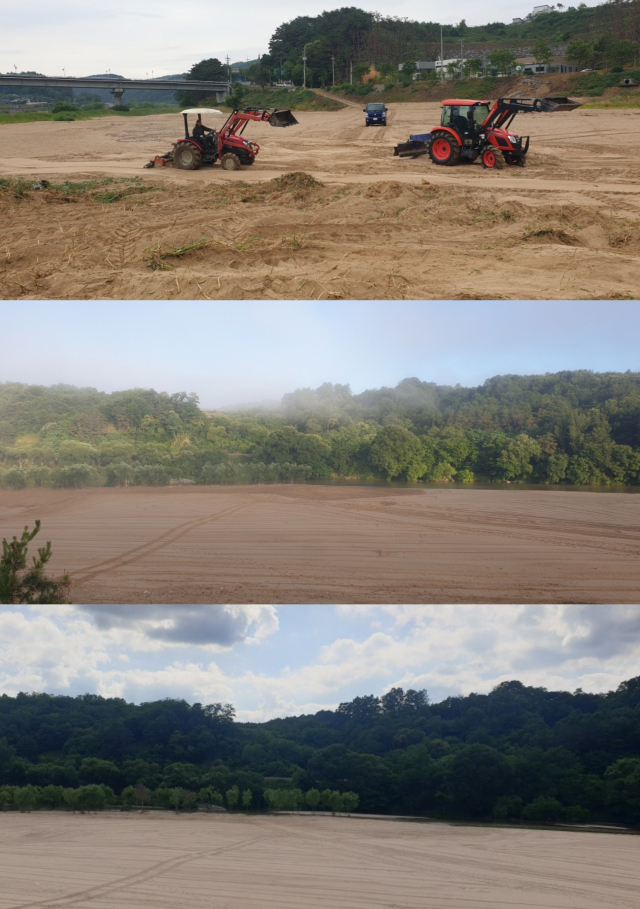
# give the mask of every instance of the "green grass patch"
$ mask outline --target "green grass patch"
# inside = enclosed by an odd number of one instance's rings
[[[169,105],[153,104],[132,105],[129,111],[119,111],[108,108],[100,110],[89,110],[67,111],[55,113],[51,111],[20,111],[14,112],[0,111],[0,125],[7,124],[46,121],[86,120],[104,117],[136,117],[180,112],[181,108]]]
[[[640,83],[640,70],[612,73],[614,72],[603,72],[581,73],[571,78],[571,91],[578,94],[596,97],[602,95],[607,89],[619,86],[621,81],[625,78],[631,78]]]
[[[620,90],[619,94],[607,99],[592,101],[583,106],[586,109],[636,109],[640,108],[640,89],[625,88]]]
[[[29,200],[41,194],[46,201],[77,201],[84,199],[104,204],[110,204],[132,196],[160,189],[160,187],[144,183],[139,177],[106,178],[83,181],[66,181],[58,183],[44,179],[38,180],[21,177],[12,177],[8,178],[0,178],[0,200]]]
[[[340,101],[327,98],[309,90],[298,88],[292,91],[285,89],[248,89],[242,100],[241,107],[274,107],[280,109],[285,109],[325,111],[334,111],[343,109],[344,105]]]

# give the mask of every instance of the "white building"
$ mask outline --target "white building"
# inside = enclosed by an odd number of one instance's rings
[[[546,5],[535,6],[531,15],[534,17],[538,15],[543,14],[549,13],[554,10],[552,10],[552,6],[544,4]]]

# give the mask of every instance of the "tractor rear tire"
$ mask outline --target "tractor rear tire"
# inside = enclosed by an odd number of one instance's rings
[[[190,170],[194,170],[199,169],[202,163],[203,156],[201,150],[196,146],[187,142],[177,143],[173,153],[173,158],[174,166],[179,169]]]
[[[459,163],[461,151],[460,147],[455,140],[449,133],[439,131],[433,133],[429,146],[429,155],[433,163],[443,166],[453,166]]]
[[[225,153],[220,160],[222,169],[229,171],[234,171],[239,170],[241,166],[239,157],[233,153]]]

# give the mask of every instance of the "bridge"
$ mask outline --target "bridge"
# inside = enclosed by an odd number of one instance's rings
[[[11,87],[101,89],[110,91],[115,104],[121,104],[124,92],[128,89],[137,89],[161,91],[193,91],[204,92],[215,97],[218,103],[223,102],[231,90],[231,86],[226,82],[146,79],[127,79],[107,76],[89,77],[85,78],[0,74],[0,87]]]

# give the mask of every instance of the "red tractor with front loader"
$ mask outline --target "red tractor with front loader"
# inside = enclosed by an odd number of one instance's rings
[[[436,165],[452,166],[466,160],[472,162],[480,158],[485,168],[494,168],[501,164],[524,166],[530,142],[530,137],[523,137],[511,132],[509,128],[518,113],[549,113],[575,110],[580,104],[567,98],[556,97],[552,98],[500,98],[493,105],[488,100],[464,100],[456,99],[442,101],[441,125],[426,134],[412,135],[408,141],[395,147],[394,156],[414,157],[427,153]]]
[[[237,170],[242,166],[253,165],[261,147],[257,144],[242,137],[243,132],[250,121],[266,122],[275,127],[284,127],[299,124],[290,110],[247,108],[243,110],[234,110],[219,130],[205,128],[189,133],[188,114],[195,114],[198,118],[209,115],[220,114],[221,111],[204,108],[194,108],[182,111],[184,121],[185,135],[174,143],[172,151],[153,159],[145,167],[151,167],[172,164],[179,169],[195,170],[206,164],[214,164],[219,161],[222,168],[226,170]]]

